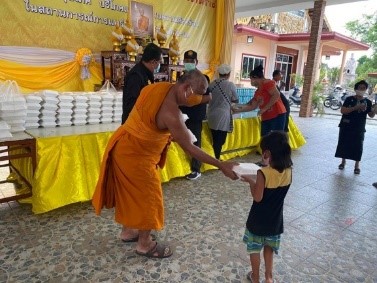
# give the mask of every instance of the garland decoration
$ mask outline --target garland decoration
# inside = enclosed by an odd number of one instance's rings
[[[75,59],[81,67],[81,79],[84,80],[90,78],[89,66],[92,61],[94,60],[92,52],[89,48],[81,48],[79,49],[78,49],[75,55]]]

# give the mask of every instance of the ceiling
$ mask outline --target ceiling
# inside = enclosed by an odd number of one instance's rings
[[[309,9],[314,7],[314,0],[252,0],[236,0],[235,9],[235,19],[239,18],[270,14],[275,13],[282,12],[295,11],[305,9]],[[326,5],[328,6],[349,3],[358,2],[367,0],[327,0]]]

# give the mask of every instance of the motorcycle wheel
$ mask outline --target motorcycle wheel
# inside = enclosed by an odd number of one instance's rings
[[[341,108],[342,104],[341,102],[335,100],[334,102],[333,100],[330,106],[331,109],[333,110],[337,110]]]
[[[325,107],[329,108],[331,104],[331,99],[327,98],[328,99],[325,99],[323,103]]]

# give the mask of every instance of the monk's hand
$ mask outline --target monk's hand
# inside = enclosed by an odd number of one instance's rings
[[[234,167],[240,164],[236,162],[231,162],[225,161],[220,163],[219,169],[223,172],[223,174],[233,180],[235,180],[239,179],[239,178],[235,172],[233,171],[233,167]]]

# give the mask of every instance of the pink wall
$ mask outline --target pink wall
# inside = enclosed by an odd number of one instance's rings
[[[254,37],[253,43],[247,43],[247,35],[242,35],[234,34],[233,38],[232,49],[232,53],[231,60],[232,70],[234,70],[233,75],[231,79],[234,83],[238,83],[235,77],[237,72],[241,71],[242,58],[242,54],[246,54],[253,55],[266,58],[265,74],[269,74],[273,72],[269,67],[269,61],[274,59],[275,53],[275,42],[264,38]],[[250,87],[250,80],[243,80],[239,82],[245,87]]]

